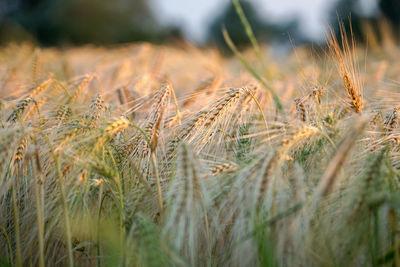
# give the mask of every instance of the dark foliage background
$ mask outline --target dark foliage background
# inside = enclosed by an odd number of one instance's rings
[[[0,0],[0,43],[6,43],[10,41],[17,41],[30,40],[45,46],[70,45],[76,45],[88,43],[99,44],[111,44],[137,41],[164,42],[182,38],[179,28],[171,28],[160,25],[151,11],[146,0],[117,0],[113,1],[105,0]],[[338,18],[344,19],[348,28],[351,22],[355,37],[363,42],[363,27],[367,23],[378,31],[380,18],[385,17],[396,34],[400,31],[400,0],[379,0],[379,10],[371,17],[366,17],[360,13],[356,4],[357,0],[339,0],[330,13],[331,24],[337,30],[337,24]],[[302,35],[299,29],[299,23],[294,19],[283,24],[267,23],[256,14],[254,5],[249,1],[240,1],[242,6],[257,37],[264,41],[288,42],[289,38],[299,43],[305,43],[313,41]],[[249,43],[233,5],[229,5],[220,16],[216,17],[208,30],[209,35],[206,43],[220,46],[224,45],[221,28],[226,27],[235,43],[242,46]]]

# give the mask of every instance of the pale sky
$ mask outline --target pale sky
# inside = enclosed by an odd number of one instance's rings
[[[223,12],[225,8],[231,0],[149,0],[157,18],[162,23],[166,25],[176,25],[181,27],[186,37],[190,40],[196,42],[202,42],[206,38],[207,32],[207,28],[215,17]],[[267,21],[276,22],[284,22],[297,17],[300,21],[300,26],[303,33],[307,36],[317,40],[324,38],[324,30],[327,25],[329,18],[327,15],[330,8],[335,4],[337,0],[248,0],[257,7],[260,17]],[[359,8],[361,13],[370,13],[376,10],[376,0],[360,0]]]

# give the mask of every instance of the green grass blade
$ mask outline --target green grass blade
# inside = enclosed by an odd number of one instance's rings
[[[283,111],[283,107],[279,98],[275,91],[273,90],[272,86],[268,85],[266,81],[259,75],[255,69],[250,66],[250,65],[240,52],[238,50],[233,42],[230,37],[226,29],[225,28],[222,30],[224,38],[227,44],[232,51],[235,55],[241,62],[242,64],[252,76],[260,82],[271,94],[276,105],[278,109],[278,110]]]
[[[256,39],[252,29],[248,21],[240,4],[238,0],[232,0],[232,2],[244,28],[247,35],[259,59],[260,58],[261,60],[262,57],[261,50],[259,45]]]

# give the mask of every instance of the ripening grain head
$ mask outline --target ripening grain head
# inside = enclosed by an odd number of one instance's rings
[[[342,40],[340,45],[332,29],[331,28],[328,36],[328,40],[329,48],[333,57],[337,60],[336,66],[337,65],[341,75],[345,89],[350,100],[352,109],[357,113],[362,113],[364,105],[362,95],[363,88],[360,79],[360,75],[358,67],[356,60],[356,52],[355,41],[353,37],[353,32],[350,33],[351,37],[350,42],[349,40],[343,22],[340,23],[341,40]]]

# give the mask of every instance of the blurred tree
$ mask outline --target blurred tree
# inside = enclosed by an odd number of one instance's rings
[[[17,0],[17,8],[8,8],[12,5],[10,0],[2,0],[10,3],[5,5],[7,12],[3,19],[5,25],[18,25],[23,28],[26,32],[31,33],[41,44],[48,45],[58,45],[62,43],[66,43],[81,44],[86,43],[107,44],[141,40],[150,41],[158,41],[165,37],[165,30],[158,25],[151,13],[146,0],[72,0]],[[2,35],[10,34],[9,30],[10,26],[4,30],[4,25]]]
[[[355,39],[359,41],[363,41],[362,26],[362,22],[365,18],[357,11],[357,0],[339,0],[332,10],[330,16],[330,25],[336,34],[339,40],[340,38],[340,31],[339,22],[343,22],[345,29],[348,34],[352,32]]]
[[[253,31],[256,37],[262,41],[269,41],[273,40],[280,41],[289,41],[288,33],[292,38],[297,39],[299,30],[298,29],[298,21],[293,20],[285,24],[274,24],[263,21],[257,14],[255,9],[251,3],[243,0],[239,1]],[[227,47],[222,34],[222,28],[225,27],[234,43],[238,46],[241,47],[251,44],[250,43],[243,26],[232,2],[230,3],[219,17],[215,18],[211,25],[208,38],[209,42],[215,44],[226,51]]]
[[[395,29],[399,30],[400,26],[400,1],[398,0],[380,0],[379,2],[379,6],[381,10],[385,17],[390,21],[392,25]]]
[[[379,21],[382,17],[382,16],[388,20],[393,28],[398,31],[400,28],[400,0],[379,0],[379,11],[373,13],[368,16],[361,14],[357,5],[360,1],[356,0],[339,0],[332,10],[331,15],[331,24],[338,37],[339,35],[340,37],[338,20],[340,20],[344,23],[347,33],[350,33],[350,25],[355,38],[360,42],[366,42],[366,29],[373,29],[374,32],[379,32],[382,30]]]
[[[159,25],[149,9],[147,0],[0,0],[0,41],[31,39],[36,40],[43,45],[58,45],[66,43],[77,44],[91,43],[100,44],[108,44],[135,41],[149,41],[156,42],[182,38],[179,28],[166,29]],[[288,34],[298,44],[308,40],[300,32],[297,21],[293,20],[286,23],[274,24],[261,19],[258,15],[255,8],[249,1],[240,0],[242,7],[257,38],[261,41],[276,41],[280,42],[289,40]],[[331,10],[330,23],[338,34],[338,18],[345,22],[345,28],[349,31],[351,22],[354,35],[359,41],[365,41],[363,30],[366,23],[378,30],[378,12],[369,17],[359,12],[358,0],[338,0],[336,4]],[[245,31],[231,1],[222,14],[214,19],[210,27],[208,42],[226,48],[221,29],[225,26],[236,45],[241,46],[249,44]],[[387,17],[394,29],[400,30],[400,0],[376,0],[382,14]]]

